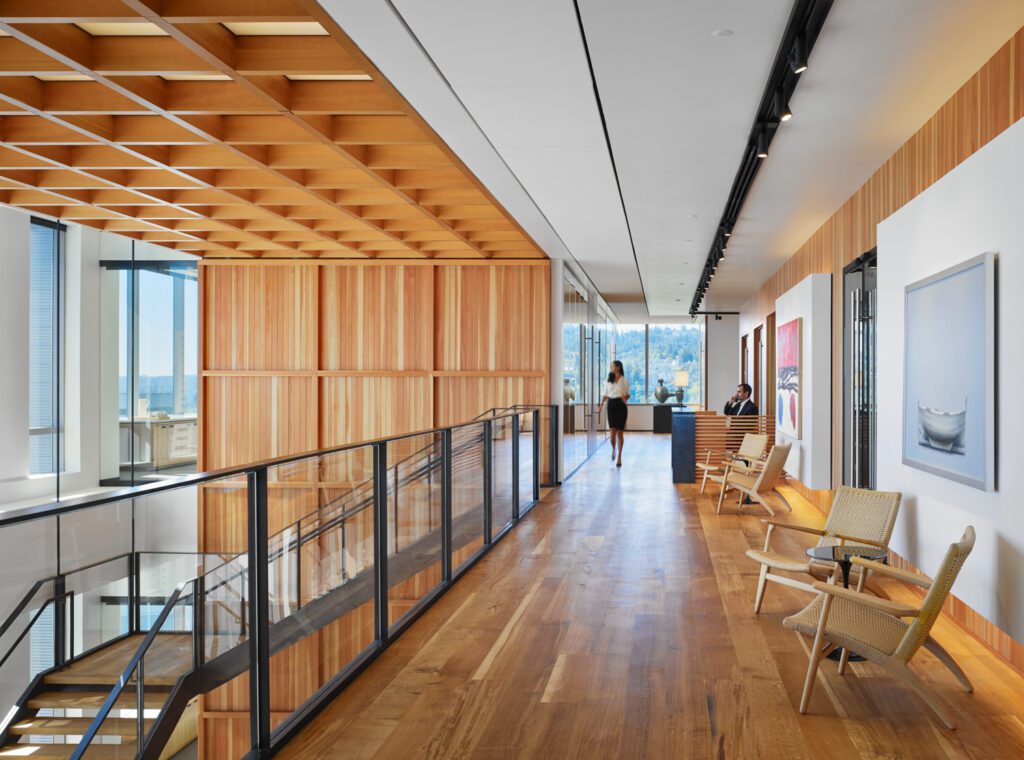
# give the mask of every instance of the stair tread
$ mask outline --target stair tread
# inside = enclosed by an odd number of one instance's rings
[[[16,743],[0,747],[0,758],[16,757],[45,758],[70,758],[77,746],[76,744],[26,744]],[[104,745],[93,745],[84,756],[90,760],[131,760],[135,754],[135,741],[119,745],[110,744]]]
[[[41,717],[37,716],[20,721],[10,727],[9,732],[16,735],[83,735],[92,722],[93,718],[71,718]],[[136,737],[137,724],[135,718],[107,718],[101,727],[99,733],[105,735],[119,735],[125,737]],[[145,724],[151,724],[153,720],[145,719]]]
[[[69,708],[96,709],[100,708],[111,691],[98,689],[96,690],[48,690],[32,696],[26,701],[26,707],[32,709],[55,708]],[[147,690],[144,698],[145,708],[158,709],[163,706],[168,696],[168,692]],[[120,695],[115,705],[116,709],[134,709],[136,705],[136,697],[135,690]]]

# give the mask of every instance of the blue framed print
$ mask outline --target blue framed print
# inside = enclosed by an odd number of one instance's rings
[[[995,253],[985,253],[905,287],[903,435],[903,464],[986,491],[995,490],[995,389],[996,332],[995,317]]]

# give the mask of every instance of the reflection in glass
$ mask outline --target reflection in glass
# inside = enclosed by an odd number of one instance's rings
[[[150,251],[133,242],[126,258],[101,261],[105,314],[117,303],[116,352],[104,351],[104,388],[116,382],[116,447],[104,459],[104,485],[135,484],[195,471],[198,446],[198,308],[197,263],[193,257],[156,258],[175,254],[164,251]],[[114,404],[101,404],[104,448],[112,447]],[[104,321],[105,337],[114,335],[112,316]],[[112,377],[114,360],[117,366],[116,380]]]

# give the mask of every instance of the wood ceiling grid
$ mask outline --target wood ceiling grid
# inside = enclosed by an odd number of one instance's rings
[[[0,6],[0,202],[210,257],[489,258],[537,258],[545,255],[316,3],[306,0],[8,0]]]

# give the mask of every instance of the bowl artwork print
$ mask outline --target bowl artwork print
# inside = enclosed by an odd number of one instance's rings
[[[965,453],[964,438],[966,427],[966,421],[967,403],[965,398],[963,410],[956,412],[944,411],[927,407],[918,402],[918,412],[919,444],[951,453],[961,454]]]

